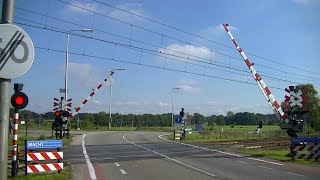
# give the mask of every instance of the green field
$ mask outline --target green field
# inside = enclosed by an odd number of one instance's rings
[[[318,167],[320,167],[320,161],[315,161],[315,159],[312,159],[308,160],[302,159],[292,160],[290,156],[289,158],[287,155],[289,152],[289,148],[282,148],[284,149],[276,150],[269,149],[267,150],[262,149],[246,150],[242,150],[238,149],[233,151],[235,152],[252,156],[253,157],[259,157],[271,159],[280,161],[285,162],[300,164],[308,165]]]

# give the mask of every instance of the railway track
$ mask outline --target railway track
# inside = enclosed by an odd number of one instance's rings
[[[230,148],[232,147],[237,148],[235,147],[242,148],[250,149],[253,148],[265,148],[284,147],[289,147],[290,143],[290,138],[288,137],[285,137],[281,138],[271,138],[253,139],[241,140],[223,141],[219,141],[205,142],[204,145],[208,146],[212,146],[224,148]]]

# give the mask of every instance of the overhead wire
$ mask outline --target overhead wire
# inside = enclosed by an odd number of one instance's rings
[[[88,57],[95,59],[100,59],[104,60],[117,62],[135,65],[153,68],[160,69],[177,72],[183,73],[200,76],[212,78],[217,79],[230,81],[244,84],[248,84],[256,86],[256,84],[250,82],[233,79],[216,76],[199,73],[183,70],[176,69],[172,68],[164,67],[153,65],[143,63],[139,62],[134,62],[131,60],[123,60],[115,58],[103,57],[101,56],[91,55],[83,53],[68,51],[69,54]],[[37,47],[37,46],[34,48],[49,51],[57,52],[61,53],[65,53],[65,50],[60,50],[51,48],[41,47]],[[278,87],[270,86],[270,88],[278,89],[279,90],[283,90],[283,89]]]
[[[94,0],[94,1],[104,5],[112,8],[135,16],[152,22],[169,28],[183,33],[198,38],[205,40],[212,43],[218,44],[218,45],[232,49],[234,49],[234,47],[230,46],[224,44],[213,40],[202,36],[197,34],[191,33],[180,28],[175,27],[147,17],[129,11],[112,5],[108,3],[97,0]],[[315,74],[320,75],[320,73],[318,73],[311,71],[303,69],[290,65],[289,65],[272,60],[268,58],[263,57],[249,52],[246,54],[249,54],[256,57],[264,60],[269,61],[276,64],[282,65],[286,67],[290,67],[290,68],[294,69],[311,73]],[[62,0],[58,0],[58,1],[63,2]]]
[[[62,3],[81,9],[92,13],[97,14],[103,17],[114,20],[115,21],[123,23],[132,26],[130,27],[135,27],[142,30],[161,36],[177,41],[183,43],[195,46],[196,47],[202,48],[207,50],[210,51],[208,48],[201,46],[188,42],[185,41],[172,36],[166,35],[162,33],[157,32],[147,28],[130,23],[126,21],[115,18],[101,13],[87,8],[82,7],[78,5],[68,2],[66,2],[62,0],[55,0]],[[286,67],[290,67],[295,69],[298,70],[307,72],[320,75],[319,73],[317,73],[309,71],[288,65],[286,65],[282,63],[280,63],[280,65],[285,65]],[[249,54],[258,57],[258,58],[267,60],[271,62],[277,63],[279,64],[278,62],[252,54],[253,53],[247,53]],[[272,69],[282,72],[286,72],[281,69],[274,68]],[[289,74],[298,75],[299,77],[299,74],[288,72],[285,73]],[[224,45],[224,46],[229,48],[231,49],[235,49],[230,46]],[[200,36],[198,37],[200,38],[201,37],[204,39],[208,40],[210,39]],[[241,60],[240,58],[236,58],[237,60]],[[197,35],[193,34],[194,36],[199,36]],[[256,65],[261,65],[257,63],[256,63]],[[305,76],[303,76],[307,78],[309,77]],[[212,42],[216,42],[214,41],[209,41]],[[191,35],[192,33],[188,34]],[[181,33],[183,31],[182,29]]]
[[[245,74],[237,72],[233,72],[235,71],[239,71],[241,70],[230,68],[230,67],[212,63],[213,62],[207,62],[196,60],[198,59],[187,58],[173,54],[170,54],[140,47],[130,45],[112,41],[103,39],[97,38],[90,36],[81,35],[73,32],[69,32],[65,30],[59,29],[55,27],[53,27],[54,29],[53,30],[51,26],[48,25],[44,27],[36,26],[17,22],[19,23],[19,24],[35,28],[47,30],[55,32],[64,33],[69,33],[69,34],[84,38],[87,38],[92,40],[99,41],[107,43],[112,44],[126,48],[132,49],[135,50],[142,51],[145,53],[157,56],[164,58],[170,59],[198,66],[209,69],[219,70],[225,72],[241,75],[246,76],[250,75],[248,71],[241,71],[246,73],[248,74]],[[298,82],[291,81],[283,79],[271,77],[271,76],[264,75],[265,78],[271,80],[287,82],[299,84]],[[197,63],[203,63],[204,64],[214,66],[231,70],[235,70],[233,71],[227,71],[215,68],[202,65],[198,64]],[[30,22],[37,23],[37,22],[30,20],[25,20]],[[198,62],[196,63],[195,63],[189,61],[191,61]],[[183,59],[188,59],[186,60],[181,60]]]
[[[139,43],[147,45],[158,48],[176,53],[187,55],[193,57],[200,59],[207,60],[205,61],[210,61],[210,59],[205,58],[186,53],[173,50],[166,48],[161,47],[151,43],[145,42],[138,40],[119,35],[101,30],[97,29],[95,29],[93,30],[99,32],[103,33],[117,37],[125,39]],[[54,17],[46,15],[36,12],[19,7],[16,7],[16,8],[27,12],[54,19],[55,20],[70,24],[81,27],[89,28],[90,27],[86,26],[72,22]],[[221,64],[227,65],[230,69],[236,69],[243,72],[248,72],[248,70],[235,66],[231,66],[229,63],[229,65],[220,61],[215,61],[218,62]],[[212,52],[229,57],[233,59],[239,59],[229,55],[213,50],[209,50]],[[271,73],[263,71],[258,71],[266,76],[265,74],[273,75],[279,77],[279,76],[284,77],[285,77],[287,76]],[[305,77],[305,78],[298,78],[302,80],[308,80],[306,78],[313,80],[316,80],[310,77],[300,75],[298,76]],[[278,70],[267,66],[261,65],[260,66],[271,69]],[[31,20],[28,20],[24,18],[18,17],[19,18],[23,20],[31,22]],[[288,74],[292,74],[297,75],[299,74],[291,73],[283,71],[284,72]],[[34,22],[32,23],[38,23],[36,22],[32,21]],[[291,77],[286,77],[288,78],[293,78]]]

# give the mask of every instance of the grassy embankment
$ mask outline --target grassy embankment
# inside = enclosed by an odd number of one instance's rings
[[[186,142],[199,142],[222,141],[229,141],[250,139],[269,138],[279,138],[283,137],[284,138],[289,136],[277,126],[263,126],[261,134],[253,133],[256,127],[254,126],[238,126],[231,128],[227,126],[222,127],[216,127],[215,130],[207,131],[204,134],[195,132],[186,135]],[[265,158],[276,160],[283,162],[286,162],[300,164],[313,166],[320,167],[320,161],[315,161],[315,159],[307,160],[301,159],[293,160],[287,156],[289,152],[289,147],[282,147],[274,149],[270,148],[256,149],[248,149],[238,148],[230,150],[234,152],[252,156],[252,157]],[[314,133],[310,133],[310,136],[319,136],[319,134]],[[169,138],[173,140],[173,135],[170,135]],[[298,152],[301,153],[307,153],[305,152]],[[305,136],[308,134],[304,134]]]

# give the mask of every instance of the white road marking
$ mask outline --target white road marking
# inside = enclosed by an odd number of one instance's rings
[[[162,137],[164,135],[159,135],[158,137],[166,141],[167,141],[180,144],[193,147],[206,150],[215,152],[219,152],[220,153],[229,155],[243,158],[244,156],[239,155],[225,152],[217,150],[210,149],[206,148],[193,145],[179,142],[168,140]]]
[[[239,155],[225,152],[217,150],[211,149],[206,148],[193,145],[179,142],[173,141],[167,139],[162,137],[162,136],[167,135],[169,134],[162,134],[164,135],[159,135],[158,137],[166,141],[180,144],[193,147],[201,149],[203,149],[214,152],[218,152],[220,153],[229,155],[238,157],[245,158],[244,156]],[[247,157],[249,159],[262,162],[268,163],[276,165],[282,166],[283,164],[270,161],[268,161],[260,159]]]
[[[121,169],[119,169],[121,173],[125,175],[126,174],[127,174],[125,170]]]
[[[273,169],[265,166],[257,166],[259,167],[270,170],[271,170]]]
[[[303,175],[298,174],[289,172],[285,172],[285,173],[298,176],[302,177]]]
[[[240,163],[246,164],[248,162],[242,161],[236,161]]]
[[[147,148],[143,146],[137,144],[133,142],[126,139],[126,138],[124,137],[128,135],[126,133],[124,136],[123,134],[123,139],[130,143],[134,145],[142,148],[149,151],[154,153],[158,155],[168,159],[172,161],[182,165],[186,167],[190,168],[197,171],[208,175],[208,176],[215,177],[217,176],[213,174],[208,172],[192,166],[184,163],[173,158],[171,158],[165,155],[160,153]]]
[[[230,158],[224,157],[220,157],[224,159],[228,159]]]
[[[87,164],[88,169],[91,180],[95,180],[97,179],[95,171],[93,166],[87,153],[85,145],[84,139],[86,135],[84,134],[82,138],[82,144],[83,152],[85,159],[85,160]]]
[[[264,162],[276,165],[282,166],[283,164],[269,161],[264,160],[255,158],[253,158],[249,157],[247,158],[252,160]]]
[[[119,167],[121,165],[117,162],[113,163],[115,164],[115,166]]]

